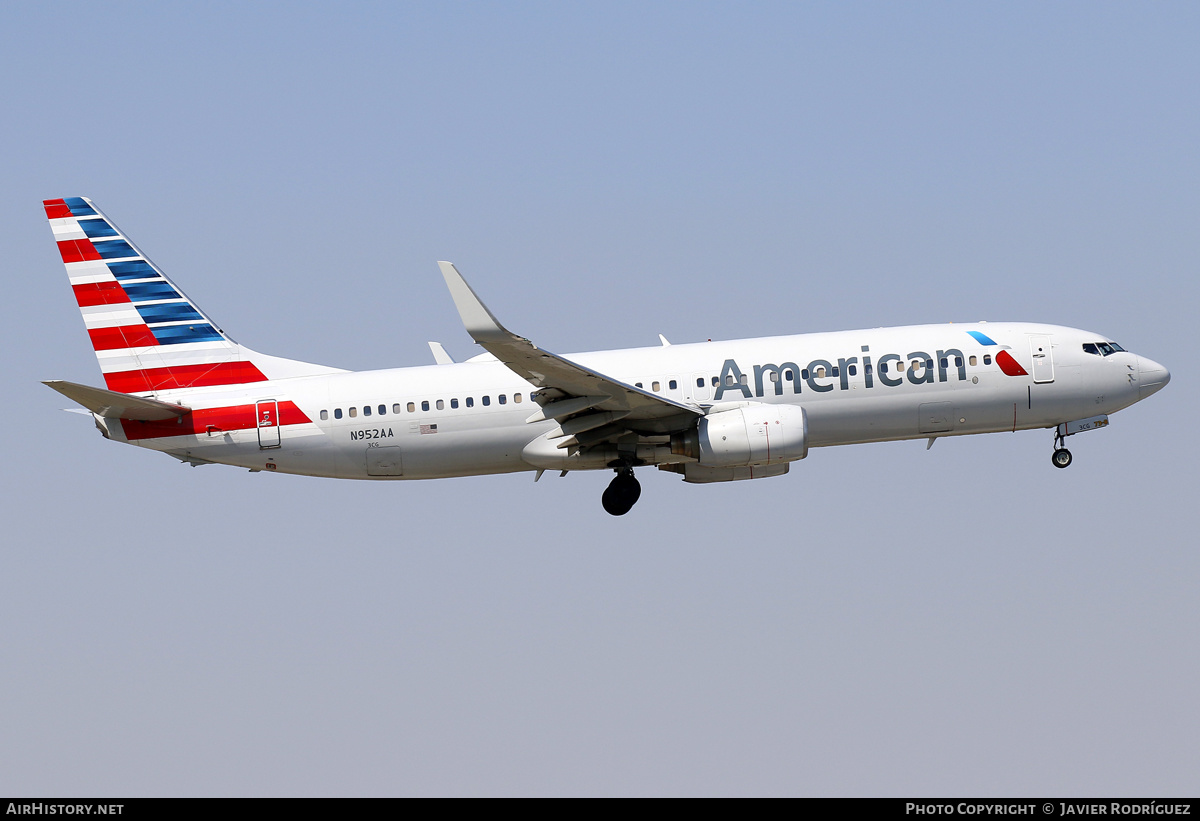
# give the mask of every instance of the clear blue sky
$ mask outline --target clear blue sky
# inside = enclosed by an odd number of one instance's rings
[[[1200,241],[1200,7],[1190,3],[602,4],[7,3],[0,7],[1,229],[6,256],[3,544],[0,557],[0,795],[598,794],[1195,795],[1200,784],[1196,484],[1194,333]],[[434,263],[453,259],[505,324],[552,350],[568,351],[810,331],[975,319],[1047,321],[1094,330],[1171,368],[1169,389],[1072,442],[1075,465],[1054,470],[1049,431],[818,450],[783,478],[705,487],[644,470],[642,503],[621,520],[600,510],[605,473],[359,484],[182,466],[165,457],[107,443],[39,379],[101,383],[39,200],[89,195],[238,340],[266,352],[355,369],[429,363],[429,338],[460,358],[473,354]]]

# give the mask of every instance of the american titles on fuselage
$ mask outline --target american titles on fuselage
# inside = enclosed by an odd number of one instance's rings
[[[820,393],[831,391],[838,387],[842,390],[850,390],[850,378],[858,375],[859,356],[837,358],[837,364],[825,359],[813,359],[803,369],[793,362],[754,364],[751,369],[754,384],[752,393],[749,381],[750,375],[742,370],[735,359],[727,359],[722,366],[720,377],[714,380],[714,400],[721,401],[727,391],[738,391],[743,398],[764,397],[766,392],[765,378],[774,384],[773,394],[784,395],[784,382],[790,383],[792,394],[801,394],[801,381],[812,391]],[[865,388],[873,388],[877,379],[884,386],[898,387],[906,380],[914,385],[948,381],[950,369],[954,370],[958,381],[967,381],[966,358],[960,349],[938,349],[935,357],[924,351],[912,351],[905,358],[897,354],[885,354],[873,365],[868,346],[861,347],[863,384]],[[991,355],[985,355],[985,364],[991,364]],[[818,381],[827,379],[837,380],[837,383]],[[977,357],[971,356],[973,366]]]

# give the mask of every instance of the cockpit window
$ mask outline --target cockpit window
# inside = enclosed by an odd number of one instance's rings
[[[1096,355],[1108,356],[1117,352],[1124,352],[1123,348],[1115,343],[1105,342],[1100,342],[1096,343],[1083,343],[1083,352]]]
[[[1084,343],[1082,347],[1084,352],[1089,354],[1096,355],[1100,355],[1100,351],[1095,343]]]

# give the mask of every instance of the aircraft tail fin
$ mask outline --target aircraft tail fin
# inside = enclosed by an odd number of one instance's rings
[[[236,343],[169,279],[86,197],[45,200],[43,204],[108,389],[125,394],[149,393],[199,387],[240,384],[319,373],[339,372],[334,368],[261,355]]]

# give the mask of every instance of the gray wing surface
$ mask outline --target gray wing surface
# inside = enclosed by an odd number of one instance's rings
[[[573,429],[604,430],[603,440],[612,440],[625,433],[660,434],[684,430],[705,413],[701,408],[656,395],[540,348],[529,340],[507,330],[481,301],[452,263],[442,261],[439,265],[464,326],[475,341],[517,374],[540,390],[537,401],[544,407],[528,421],[552,418],[559,420],[567,434]],[[561,421],[577,414],[582,414],[565,422]]]

